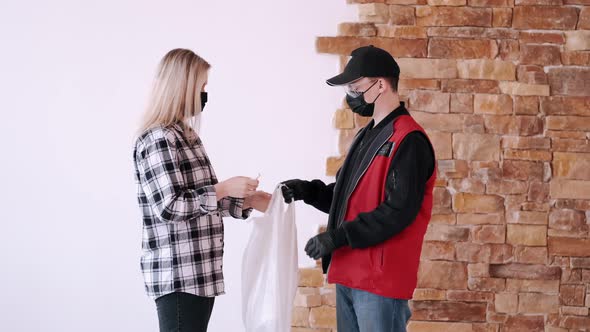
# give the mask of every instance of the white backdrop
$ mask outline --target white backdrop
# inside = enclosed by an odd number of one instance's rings
[[[324,176],[326,156],[337,154],[336,134],[330,122],[342,99],[342,91],[328,87],[323,81],[338,72],[337,57],[315,54],[315,36],[335,35],[338,22],[356,20],[356,9],[345,5],[345,0],[163,1],[0,1],[0,141],[2,145],[0,169],[0,217],[2,228],[0,281],[3,288],[0,298],[0,331],[157,331],[155,304],[145,296],[139,266],[141,223],[136,201],[131,157],[133,138],[158,60],[171,48],[182,47],[193,49],[213,65],[209,81],[209,101],[203,118],[202,137],[219,177],[262,174],[262,188],[270,192],[279,181],[297,177],[329,179]],[[244,222],[227,219],[226,226],[225,274],[228,294],[217,299],[209,331],[241,331],[240,302],[240,274],[242,254],[251,227]],[[325,215],[301,204],[297,206],[300,248],[319,224],[325,221]],[[301,256],[300,266],[311,263]]]

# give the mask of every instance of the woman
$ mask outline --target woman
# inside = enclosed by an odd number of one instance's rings
[[[223,245],[223,217],[229,216],[246,220],[253,208],[265,211],[270,199],[270,194],[256,191],[259,181],[246,177],[234,177],[219,183],[199,137],[191,127],[197,122],[207,99],[206,86],[210,64],[191,51],[184,49],[175,49],[166,54],[160,64],[151,97],[134,151],[135,173],[138,186],[138,199],[143,217],[143,251],[141,266],[148,295],[156,301],[160,331],[185,331],[206,331],[215,297],[224,293],[222,267]]]

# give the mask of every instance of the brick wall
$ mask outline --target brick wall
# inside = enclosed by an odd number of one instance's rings
[[[590,142],[590,0],[348,0],[359,8],[359,22],[340,24],[338,36],[317,38],[317,52],[338,55],[342,66],[353,48],[371,44],[388,50],[399,62],[402,72],[399,91],[416,120],[427,129],[437,152],[439,178],[435,192],[436,203],[432,220],[424,242],[418,285],[412,305],[413,313],[410,331],[578,331],[584,328],[590,331]],[[325,285],[319,269],[304,269],[297,297],[293,331],[336,331],[333,287]],[[327,173],[333,176],[342,163],[353,136],[368,121],[352,114],[343,102],[343,108],[335,112],[334,125],[339,131],[339,155],[327,159]]]

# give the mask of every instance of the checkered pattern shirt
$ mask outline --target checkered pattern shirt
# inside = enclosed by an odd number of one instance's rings
[[[135,176],[137,184],[138,200],[143,218],[143,232],[141,265],[147,293],[153,299],[174,292],[184,292],[206,297],[213,297],[224,293],[222,266],[224,228],[222,217],[229,216],[240,219],[247,219],[252,209],[242,210],[243,199],[231,198],[224,198],[218,201],[214,186],[218,181],[200,139],[193,144],[189,143],[180,125],[175,125],[167,128],[157,127],[147,130],[137,139],[134,152]]]

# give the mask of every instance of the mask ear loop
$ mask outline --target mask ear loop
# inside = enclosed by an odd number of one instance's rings
[[[374,100],[372,103],[373,105],[375,103],[377,99],[381,96],[381,92]]]
[[[379,97],[380,97],[382,93],[379,93],[377,97],[375,98],[371,104],[374,104]],[[363,94],[371,88],[378,82],[380,82],[380,79],[378,79],[375,83],[364,92],[363,93]],[[380,88],[382,88],[382,83],[380,83]]]
[[[363,95],[368,91],[378,82],[380,81],[378,80],[376,81],[368,88],[364,91],[362,93]]]

